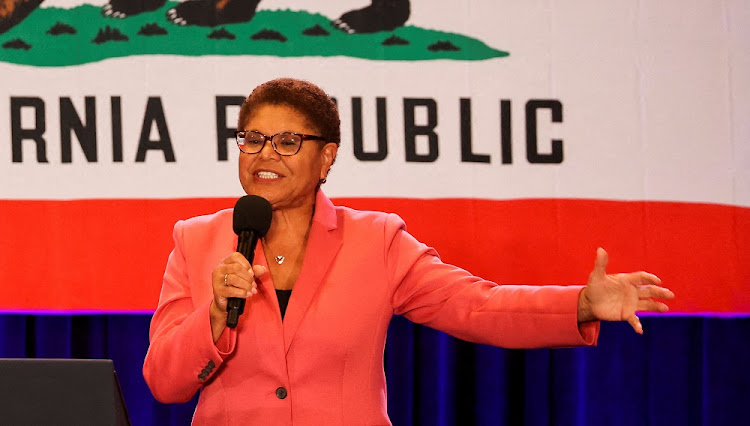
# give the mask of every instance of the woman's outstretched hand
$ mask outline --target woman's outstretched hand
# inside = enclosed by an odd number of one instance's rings
[[[637,311],[664,312],[668,311],[667,305],[652,299],[674,299],[674,293],[667,289],[660,286],[661,280],[655,275],[645,272],[610,274],[605,273],[608,260],[607,251],[598,247],[594,269],[589,276],[587,285],[580,294],[578,305],[578,321],[582,322],[595,320],[616,321],[627,321],[637,333],[643,334],[642,325],[636,313]]]

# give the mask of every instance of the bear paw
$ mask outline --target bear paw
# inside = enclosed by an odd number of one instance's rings
[[[155,10],[163,6],[166,2],[166,0],[143,0],[139,1],[125,0],[110,0],[108,4],[102,7],[102,15],[105,16],[120,19],[146,12]]]
[[[167,11],[167,19],[175,24],[180,25],[214,26],[235,23],[247,22],[251,20],[255,14],[257,6],[260,0],[228,0],[224,2],[217,2],[214,0],[188,0]]]
[[[340,30],[350,34],[357,33],[371,33],[381,31],[390,31],[401,26],[407,21],[410,14],[410,5],[409,0],[373,0],[371,5],[364,8],[347,12],[342,15],[339,19],[332,21],[332,25]]]

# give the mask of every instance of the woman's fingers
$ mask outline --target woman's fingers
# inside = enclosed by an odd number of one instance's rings
[[[637,292],[639,299],[648,299],[653,298],[669,300],[675,297],[674,293],[668,289],[655,285],[643,285],[638,287]]]
[[[253,265],[252,270],[255,278],[257,278],[263,276],[266,272],[266,267],[265,267],[261,265]]]
[[[240,298],[245,298],[250,296],[253,294],[253,290],[258,291],[254,289],[249,290],[235,286],[230,284],[225,286],[222,285],[223,288],[217,290],[216,294],[224,298],[229,298],[233,297]]]
[[[635,315],[633,315],[627,319],[628,322],[637,334],[643,334],[643,328],[639,318]]]
[[[236,263],[240,265],[240,266],[248,271],[251,267],[250,263],[242,254],[238,252],[234,252],[222,261],[221,263],[226,264],[232,264]]]
[[[603,248],[599,247],[597,250],[596,255],[594,268],[592,271],[591,275],[598,275],[604,278],[607,274],[606,269],[608,262],[608,254]]]
[[[252,285],[254,285],[254,273],[250,270],[244,268],[244,265],[236,264],[229,265],[227,283],[229,285],[237,287],[242,288],[249,291]]]
[[[257,286],[255,278],[262,275],[266,272],[266,268],[262,266],[257,265],[250,267],[250,263],[239,253],[233,253],[222,261],[214,270],[212,279],[214,288],[214,293],[218,298],[216,303],[223,307],[226,302],[226,298],[233,297],[246,298],[258,293]]]
[[[667,305],[663,303],[648,299],[643,299],[638,301],[636,311],[663,312],[667,312],[669,309]]]
[[[643,271],[634,274],[640,279],[640,285],[653,285],[657,286],[661,284],[661,279],[657,276],[653,274]]]
[[[246,278],[247,272],[246,270],[244,274],[226,273],[221,280],[217,293],[226,297],[246,297],[257,293],[257,285],[252,277],[251,279]],[[225,289],[233,292],[231,296],[227,296]],[[236,290],[244,294],[240,295],[233,290]]]

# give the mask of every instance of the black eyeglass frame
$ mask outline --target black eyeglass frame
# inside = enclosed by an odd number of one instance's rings
[[[239,149],[242,153],[251,155],[260,153],[263,149],[269,140],[273,149],[276,153],[282,156],[292,156],[297,154],[301,150],[302,144],[305,140],[317,140],[327,142],[325,138],[319,136],[286,131],[269,136],[254,130],[235,130],[235,136],[236,142]],[[273,139],[277,136],[286,134],[299,136],[301,139],[297,151],[291,154],[282,154],[277,148],[276,142]],[[240,133],[253,133],[263,137],[263,143],[257,152],[247,152],[243,150],[240,144]]]

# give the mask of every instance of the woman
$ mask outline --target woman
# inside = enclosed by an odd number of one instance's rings
[[[239,178],[246,193],[265,197],[274,208],[271,228],[256,249],[254,266],[235,250],[237,239],[232,230],[232,210],[178,222],[174,230],[175,247],[169,258],[158,308],[151,323],[151,344],[144,365],[144,375],[155,397],[163,402],[185,402],[201,389],[193,424],[388,424],[383,356],[386,332],[393,313],[470,341],[516,348],[593,345],[598,337],[599,320],[627,320],[639,334],[643,332],[635,311],[667,311],[667,306],[650,298],[673,298],[672,292],[658,286],[660,279],[646,272],[606,275],[607,254],[600,248],[587,286],[499,286],[441,262],[435,251],[411,237],[398,215],[359,211],[334,206],[320,188],[336,158],[340,137],[337,107],[321,89],[307,82],[279,78],[257,87],[243,104],[238,122]],[[248,298],[245,312],[236,328],[226,328],[226,304],[229,297]]]

